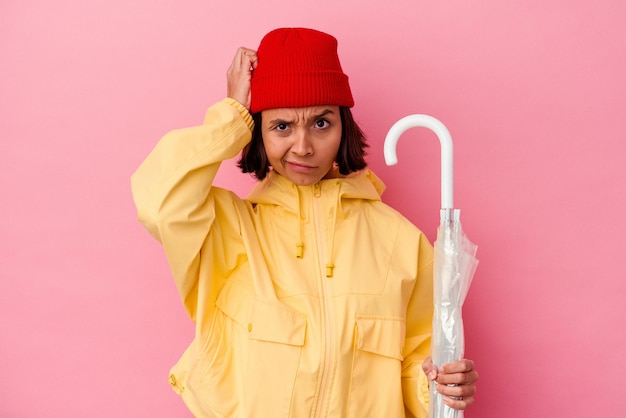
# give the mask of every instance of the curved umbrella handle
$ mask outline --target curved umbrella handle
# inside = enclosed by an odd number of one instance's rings
[[[451,209],[454,207],[453,202],[453,146],[451,136],[444,124],[437,119],[431,116],[423,114],[413,114],[405,117],[399,120],[392,126],[388,132],[384,142],[384,156],[387,165],[393,165],[397,164],[396,146],[400,136],[407,130],[414,127],[424,127],[433,131],[437,136],[441,145],[441,209]]]

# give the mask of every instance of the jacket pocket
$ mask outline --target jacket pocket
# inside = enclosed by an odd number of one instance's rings
[[[372,316],[357,316],[356,320],[357,336],[356,347],[358,350],[393,358],[403,361],[402,350],[405,338],[406,326],[405,318]]]
[[[397,417],[404,416],[404,407],[401,382],[402,354],[406,331],[406,323],[404,318],[368,315],[357,315],[355,323],[354,346],[354,357],[351,384],[348,416],[358,418],[389,416]]]
[[[280,418],[289,416],[292,397],[306,334],[306,317],[301,313],[294,311],[279,303],[268,303],[257,301],[252,306],[250,318],[247,328],[249,334],[248,349],[248,358],[245,376],[245,383],[246,409],[243,416],[254,416],[263,410],[263,416]]]
[[[289,309],[281,305],[269,304],[257,301],[253,305],[248,328],[250,339],[254,340],[278,343],[296,346],[303,346],[304,342],[306,327],[306,319],[304,315]]]

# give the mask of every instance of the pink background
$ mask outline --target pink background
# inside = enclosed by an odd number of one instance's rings
[[[165,131],[199,123],[207,106],[225,96],[225,71],[238,45],[256,47],[262,35],[278,26],[310,26],[333,33],[340,41],[340,54],[356,98],[355,116],[370,137],[370,163],[389,186],[385,197],[434,239],[439,207],[439,144],[427,130],[409,130],[399,142],[400,165],[387,168],[382,159],[382,139],[393,122],[410,113],[428,113],[446,123],[456,144],[456,206],[463,209],[464,230],[479,247],[480,265],[466,303],[467,356],[475,359],[481,375],[476,405],[465,414],[467,418],[623,417],[626,335],[624,322],[626,223],[626,137],[626,4],[622,1],[527,1],[321,0],[313,2],[267,1],[211,2],[205,1],[3,0],[0,4],[0,371],[0,417],[189,417],[189,413],[167,384],[167,373],[192,337],[193,326],[184,313],[159,245],[137,224],[128,178]],[[226,163],[219,182],[244,194],[252,182]]]

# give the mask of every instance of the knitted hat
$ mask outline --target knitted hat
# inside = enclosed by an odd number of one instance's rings
[[[352,107],[354,102],[350,89],[347,75],[343,73],[337,52],[337,40],[331,35],[311,29],[301,28],[280,28],[270,32],[262,39],[257,51],[258,65],[253,72],[251,82],[251,113],[273,108],[300,107],[320,105],[334,105]]]

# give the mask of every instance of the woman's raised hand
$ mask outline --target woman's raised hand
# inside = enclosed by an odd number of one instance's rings
[[[251,102],[251,84],[252,72],[256,67],[258,63],[258,58],[255,50],[240,47],[237,51],[233,60],[227,72],[227,96],[237,101],[250,110]]]

